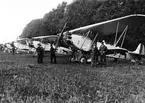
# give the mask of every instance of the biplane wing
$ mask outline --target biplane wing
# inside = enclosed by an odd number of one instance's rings
[[[110,20],[109,20],[102,22],[86,26],[71,30],[69,32],[76,34],[80,34],[81,32],[81,34],[85,33],[89,31],[91,31],[95,34],[100,33],[98,34],[104,35],[108,35],[116,33],[117,26],[119,22],[119,25],[118,32],[122,32],[127,25],[130,27],[128,28],[131,28],[139,26],[144,24],[145,22],[145,15],[139,14],[133,14],[131,15],[125,16],[118,18]]]

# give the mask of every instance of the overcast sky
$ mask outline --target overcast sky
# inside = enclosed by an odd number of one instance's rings
[[[54,8],[56,8],[58,4],[62,3],[62,1],[65,1],[71,4],[72,0],[0,0],[0,43],[5,43],[11,41],[16,40],[16,39],[22,32],[22,31],[26,25],[27,24],[32,20],[34,19],[41,18],[43,17],[45,13],[47,13]]]

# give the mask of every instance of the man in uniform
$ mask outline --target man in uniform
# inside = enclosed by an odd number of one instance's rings
[[[54,59],[54,63],[56,63],[56,59],[55,50],[53,47],[53,43],[51,43],[50,54],[50,61],[52,64]]]
[[[104,44],[104,40],[103,42],[102,40],[101,45],[99,49],[100,53],[100,59],[101,65],[106,65],[106,53],[108,49],[107,48]]]
[[[37,49],[36,47],[37,55],[37,62],[39,63],[43,63],[44,50],[42,46],[39,44],[38,45]]]
[[[99,51],[96,44],[94,44],[93,46],[92,53],[91,62],[91,66],[92,68],[95,64],[95,67],[98,62]]]
[[[14,56],[15,52],[15,46],[13,41],[11,45],[12,47],[12,53]]]

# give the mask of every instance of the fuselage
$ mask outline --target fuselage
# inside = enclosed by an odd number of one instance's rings
[[[72,41],[74,46],[75,46],[79,49],[85,51],[90,51],[91,49],[92,44],[92,40],[89,38],[81,35],[73,34],[72,33],[72,37],[71,41]]]

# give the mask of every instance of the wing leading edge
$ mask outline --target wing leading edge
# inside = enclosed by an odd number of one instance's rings
[[[139,14],[134,14],[130,15],[114,19],[105,21],[103,22],[98,23],[82,27],[72,30],[69,31],[69,32],[77,34],[78,34],[82,33],[81,34],[85,33],[89,31],[91,31],[96,34],[97,33],[101,34],[102,35],[106,35],[115,34],[116,32],[117,23],[119,22],[119,25],[118,32],[122,32],[127,25],[130,27],[128,28],[136,27],[141,25],[144,24],[145,20],[145,15]]]

